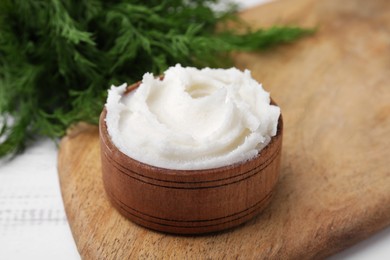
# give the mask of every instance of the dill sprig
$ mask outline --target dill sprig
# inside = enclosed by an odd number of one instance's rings
[[[241,24],[235,13],[236,9],[233,5],[218,13],[209,6],[218,0],[165,0],[161,1],[119,0],[93,0],[83,1],[61,0],[1,0],[0,5],[0,157],[22,150],[28,141],[40,134],[54,138],[62,136],[70,125],[81,120],[96,124],[106,97],[106,90],[111,84],[130,83],[140,80],[145,71],[159,74],[170,66],[180,62],[183,66],[198,66],[225,67],[231,65],[228,54],[232,50],[250,51],[262,49],[278,44],[292,41],[312,31],[294,27],[275,27],[265,30],[246,30],[241,34],[220,25],[229,22]]]

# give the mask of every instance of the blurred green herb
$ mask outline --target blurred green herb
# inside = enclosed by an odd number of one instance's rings
[[[161,1],[121,0],[81,0],[0,0],[0,157],[22,150],[28,141],[39,135],[58,137],[64,135],[67,127],[76,122],[83,121],[96,124],[106,97],[106,90],[111,84],[130,83],[140,80],[145,71],[159,74],[169,66],[180,63],[184,66],[198,66],[225,67],[231,65],[227,55],[234,50],[252,51],[266,48],[273,45],[292,41],[312,31],[295,27],[276,27],[265,30],[252,31],[248,29],[241,34],[220,25],[227,22],[240,23],[235,13],[236,9],[232,4],[223,11],[218,12],[209,6],[218,2],[217,0],[165,0]]]

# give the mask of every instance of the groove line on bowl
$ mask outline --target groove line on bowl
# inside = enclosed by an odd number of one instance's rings
[[[112,202],[118,206],[124,211],[128,214],[141,220],[147,222],[153,223],[159,225],[172,227],[183,228],[199,228],[216,226],[225,224],[231,222],[237,221],[237,220],[245,218],[263,207],[264,205],[263,203],[270,199],[273,193],[271,190],[266,196],[252,206],[242,211],[235,213],[222,217],[212,219],[204,220],[182,220],[166,219],[149,215],[132,208],[127,205],[118,199],[110,192],[109,192]],[[207,222],[211,222],[220,220],[227,219],[234,217],[235,216],[240,216],[233,219],[227,220],[222,222],[218,222],[213,224],[208,224],[200,225],[197,223]],[[133,211],[150,218],[156,219],[155,221],[153,220],[147,219],[130,211],[130,210],[134,210]],[[174,222],[187,223],[187,225],[173,225]],[[173,222],[172,224],[166,223],[158,222],[158,220],[169,222]]]
[[[111,164],[121,173],[127,176],[143,183],[160,187],[175,189],[202,189],[215,188],[229,185],[237,183],[252,177],[264,171],[278,156],[281,148],[279,147],[274,154],[270,157],[263,163],[245,172],[231,177],[225,178],[218,180],[203,181],[193,182],[173,181],[167,180],[163,180],[147,176],[140,174],[128,168],[124,167],[111,158],[108,154],[104,153],[107,159],[107,160],[111,160],[116,163]],[[129,172],[146,179],[150,179],[156,181],[167,183],[178,184],[203,184],[203,183],[207,184],[209,183],[232,179],[243,176],[243,178],[230,182],[217,185],[209,186],[188,187],[178,186],[170,186],[153,183],[149,182],[128,174]],[[254,172],[253,174],[249,174],[248,173]],[[244,177],[247,173],[248,175]],[[265,166],[261,168],[261,166]]]
[[[173,181],[155,178],[141,174],[132,170],[132,169],[125,167],[121,164],[119,163],[112,157],[107,153],[105,151],[104,153],[107,159],[114,162],[123,169],[131,172],[142,177],[158,181],[170,183],[194,184],[201,183],[206,183],[222,181],[239,177],[248,173],[258,168],[267,163],[269,163],[264,167],[267,167],[275,158],[280,151],[282,147],[278,147],[276,151],[266,160],[262,163],[253,168],[247,171],[233,176],[211,180],[201,181]],[[268,161],[273,160],[270,162]]]

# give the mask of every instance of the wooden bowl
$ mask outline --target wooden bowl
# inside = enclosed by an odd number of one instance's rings
[[[100,132],[102,170],[104,187],[113,206],[121,213],[137,224],[158,231],[180,234],[198,234],[219,231],[239,225],[252,218],[262,211],[270,202],[277,179],[280,167],[282,141],[283,123],[281,115],[278,122],[277,133],[258,156],[248,161],[218,168],[199,170],[174,170],[161,168],[145,164],[135,160],[122,153],[112,142],[108,133],[105,119],[107,111],[105,107],[101,113],[99,126]],[[128,87],[128,92],[138,87],[140,83]]]

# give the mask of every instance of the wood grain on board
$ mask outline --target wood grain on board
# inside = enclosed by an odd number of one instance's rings
[[[286,0],[268,4],[245,11],[242,16],[255,27],[288,24],[319,27],[315,35],[291,44],[260,53],[240,54],[236,56],[236,64],[240,69],[248,68],[281,107],[284,118],[284,134],[280,178],[274,198],[269,206],[261,215],[239,227],[225,232],[202,236],[175,236],[151,231],[136,225],[124,218],[110,205],[102,184],[98,127],[80,126],[72,131],[62,140],[59,153],[58,164],[62,193],[69,222],[81,256],[86,259],[112,259],[165,258],[189,259],[193,258],[290,259],[316,259],[330,255],[356,243],[390,224],[390,169],[389,165],[390,145],[390,27],[390,2],[386,0],[369,1],[361,0],[350,0],[342,1]]]

